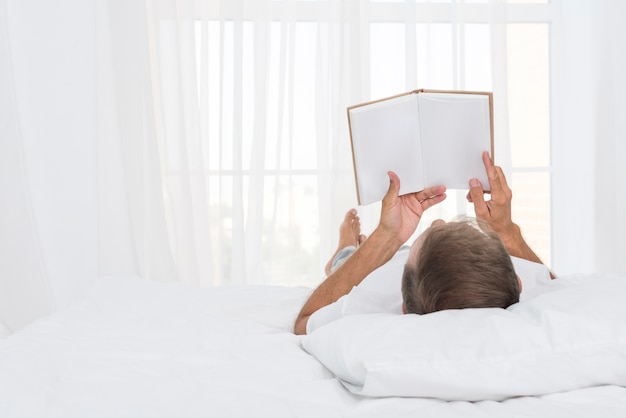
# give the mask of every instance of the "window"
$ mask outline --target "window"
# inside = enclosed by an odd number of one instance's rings
[[[508,182],[514,192],[513,207],[513,219],[521,226],[526,239],[546,264],[551,263],[550,190],[550,65],[549,56],[550,34],[549,9],[546,1],[519,1],[515,3],[545,3],[512,10],[503,32],[492,32],[488,14],[476,4],[474,10],[468,3],[453,23],[422,23],[419,19],[420,13],[414,8],[416,19],[407,23],[406,4],[398,7],[396,21],[370,23],[370,42],[371,86],[372,98],[383,97],[416,88],[466,89],[495,91],[495,113],[507,110],[505,121],[509,125],[496,125],[496,163],[509,168]],[[451,193],[440,210],[427,215],[418,233],[429,225],[431,218],[442,217],[449,220],[459,213],[473,214],[473,208],[465,203],[465,193]],[[498,140],[510,140],[510,167],[507,162],[507,155],[498,159]],[[505,86],[494,86],[493,79],[503,77],[507,80]],[[507,43],[499,51],[497,45],[501,40],[492,38],[504,35]],[[507,71],[505,75],[493,73],[494,69]],[[492,56],[502,51],[506,52],[504,56]],[[504,98],[506,106],[498,105]]]
[[[290,2],[275,0],[260,18],[251,3],[239,12],[228,2],[219,15],[204,17],[195,24],[198,98],[202,122],[202,142],[189,155],[202,161],[194,172],[197,187],[206,193],[212,225],[211,240],[218,261],[217,283],[227,283],[235,262],[231,254],[244,251],[257,251],[255,281],[267,283],[317,285],[324,260],[334,251],[336,226],[340,218],[330,216],[328,205],[339,204],[329,190],[337,171],[351,176],[349,154],[337,151],[340,141],[348,142],[345,109],[339,99],[353,96],[346,92],[357,84],[361,100],[380,98],[418,88],[486,90],[495,91],[496,141],[511,142],[495,160],[509,170],[509,182],[514,191],[513,219],[522,226],[526,239],[546,263],[550,264],[550,87],[549,82],[550,4],[544,1],[521,1],[491,4],[487,1],[375,1],[350,3],[315,0]],[[472,214],[463,192],[453,193],[435,216],[449,219],[461,212]],[[177,145],[169,142],[168,174],[174,180],[179,174]],[[377,222],[376,208],[365,208],[364,232]],[[342,42],[353,42],[338,55],[333,45]],[[169,193],[184,193],[171,181]],[[332,213],[340,214],[348,208],[343,206]],[[249,244],[258,240],[260,251]],[[163,54],[161,60],[176,58]]]
[[[514,194],[513,218],[522,223],[527,241],[547,265],[551,265],[550,215],[550,184],[551,159],[550,154],[550,116],[549,25],[544,23],[517,23],[508,25],[507,30],[508,47],[509,123],[510,130],[512,171],[511,184]]]

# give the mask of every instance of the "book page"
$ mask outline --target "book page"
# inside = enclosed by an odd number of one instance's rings
[[[482,160],[482,151],[491,151],[491,125],[489,99],[489,95],[474,94],[420,93],[418,101],[419,108],[425,182],[426,186],[444,185],[449,189],[468,189],[470,178],[478,178],[485,189],[489,188],[486,172]]]
[[[424,189],[423,174],[420,163],[421,153],[419,137],[419,121],[416,94],[409,94],[349,109],[350,126],[357,184],[361,206],[381,200],[387,192],[389,185],[388,171],[393,171],[399,176],[401,183],[400,195]]]

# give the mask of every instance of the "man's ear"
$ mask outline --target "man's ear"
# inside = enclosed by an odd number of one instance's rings
[[[519,287],[520,293],[522,292],[522,288],[523,288],[522,282],[519,276],[520,275],[516,275]]]
[[[407,314],[407,311],[404,303],[402,303],[402,312],[403,314]]]

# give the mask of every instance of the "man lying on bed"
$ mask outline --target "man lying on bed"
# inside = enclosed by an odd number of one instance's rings
[[[532,297],[553,276],[522,237],[520,229],[511,219],[511,193],[501,168],[494,165],[486,151],[482,156],[487,173],[492,199],[485,201],[482,184],[476,179],[471,179],[468,200],[474,204],[477,222],[462,221],[446,223],[441,220],[436,221],[414,241],[410,248],[404,244],[415,231],[424,211],[446,199],[445,186],[437,186],[399,197],[400,181],[395,173],[389,172],[390,187],[382,203],[380,223],[367,239],[360,233],[359,219],[354,209],[348,212],[340,228],[339,249],[326,267],[327,277],[313,292],[302,308],[296,320],[294,330],[295,334],[304,334],[332,321],[351,314],[385,312],[424,314],[444,309],[488,307],[507,307],[521,299]]]

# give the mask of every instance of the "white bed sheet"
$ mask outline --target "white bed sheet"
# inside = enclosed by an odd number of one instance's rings
[[[438,400],[413,398],[362,398],[347,391],[326,368],[301,348],[300,338],[291,332],[293,320],[311,289],[267,286],[208,289],[199,289],[177,284],[151,283],[132,278],[101,281],[88,299],[70,309],[41,320],[0,342],[0,418],[29,417],[390,417],[414,416],[432,417],[626,417],[626,387],[605,386],[537,397],[522,397],[499,402],[446,402]]]

